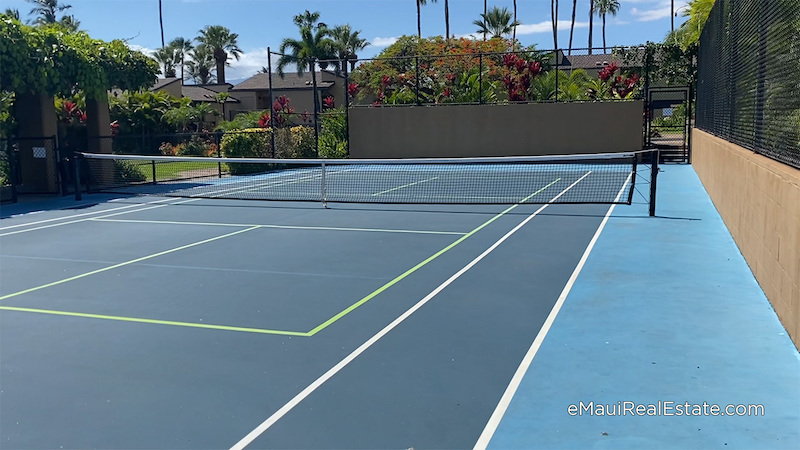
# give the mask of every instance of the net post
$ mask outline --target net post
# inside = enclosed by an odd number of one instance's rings
[[[156,161],[154,160],[151,161],[152,171],[152,178],[153,176],[152,184],[157,184],[156,175]]]
[[[324,207],[327,208],[326,189],[326,165],[324,159],[321,162],[321,201]]]
[[[651,151],[651,169],[650,184],[649,207],[649,216],[651,217],[655,216],[656,204],[656,196],[657,178],[659,167],[660,151],[658,149]]]
[[[270,119],[270,158],[275,158],[275,127],[274,118],[275,112],[273,106],[274,99],[273,96],[273,82],[271,60],[271,55],[272,55],[270,47],[267,47],[268,55],[267,68],[268,74],[269,96],[269,102],[268,107]]]
[[[311,57],[310,62],[310,68],[312,76],[312,90],[314,98],[314,128],[315,150],[315,154],[317,158],[319,154],[319,138],[318,134],[319,124],[319,98],[316,77],[316,58]]]
[[[81,186],[80,181],[80,157],[77,152],[73,154],[72,163],[73,161],[74,180],[75,200],[79,202],[82,198]]]
[[[635,186],[637,175],[637,170],[639,157],[635,156],[633,163],[633,169],[631,179],[631,185],[628,194],[627,205],[631,205],[633,201],[633,195],[635,190]]]

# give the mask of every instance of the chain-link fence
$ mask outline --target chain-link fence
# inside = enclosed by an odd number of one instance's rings
[[[779,161],[800,168],[800,61],[800,3],[796,0],[717,0],[706,23],[700,39],[697,97],[696,126],[700,129]]]

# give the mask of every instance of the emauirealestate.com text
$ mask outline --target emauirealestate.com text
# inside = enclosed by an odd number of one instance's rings
[[[582,416],[586,415],[593,416],[764,416],[765,412],[764,406],[760,404],[731,404],[725,405],[704,403],[697,403],[666,401],[659,401],[655,403],[646,404],[629,401],[624,401],[613,403],[599,403],[592,401],[586,403],[582,401],[576,404],[570,404],[567,409],[567,413],[572,416]]]

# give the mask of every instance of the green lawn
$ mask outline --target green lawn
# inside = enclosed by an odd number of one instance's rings
[[[157,182],[182,179],[193,178],[204,176],[217,176],[220,169],[217,162],[156,162],[155,166],[156,178]],[[153,167],[151,161],[131,161],[141,174],[145,177],[145,181],[149,182],[153,182]],[[223,163],[220,167],[223,174],[229,173],[228,165]]]

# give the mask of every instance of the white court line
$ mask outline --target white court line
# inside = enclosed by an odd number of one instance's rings
[[[418,302],[356,349],[309,385],[234,445],[230,450],[241,450],[251,443],[307,397],[366,350],[428,302],[444,289],[466,272],[541,212],[550,205],[546,204],[538,209],[519,224],[494,243],[490,247],[453,275]],[[552,203],[591,173],[591,170],[550,200]],[[514,206],[519,206],[520,202]]]
[[[438,231],[416,230],[390,229],[366,228],[333,227],[311,226],[278,225],[268,224],[250,224],[228,223],[200,222],[169,221],[153,220],[91,218],[90,221],[105,222],[128,223],[164,224],[173,225],[184,225],[234,227],[253,227],[277,229],[316,230],[327,231],[346,231],[369,232],[399,233],[416,234],[457,235],[463,236],[468,233],[462,232]]]
[[[133,213],[173,205],[181,204],[196,201],[200,199],[189,199],[167,204],[164,203],[156,205],[128,211],[124,211],[97,217],[92,217],[75,220],[26,229],[8,232],[0,234],[0,237],[22,233],[44,229],[87,221]],[[166,199],[148,203],[149,204],[172,200],[175,199]]]
[[[380,195],[397,190],[416,185],[430,181],[438,179],[440,177],[434,177],[424,180],[410,183],[400,186],[372,194],[372,196],[376,196]]]
[[[77,217],[81,217],[89,215],[94,215],[106,213],[112,211],[143,206],[145,205],[159,203],[171,200],[172,199],[164,199],[150,202],[146,202],[108,209],[100,211],[96,211],[77,214],[54,218],[19,224],[4,227],[0,227],[0,231],[15,228],[62,220],[68,220]]]
[[[509,405],[537,353],[574,284],[615,207],[612,203],[573,272],[532,344],[523,359],[474,447],[477,450],[483,450],[487,448]],[[618,201],[631,179],[630,174],[614,201]]]

